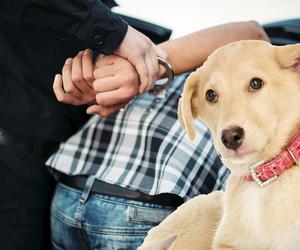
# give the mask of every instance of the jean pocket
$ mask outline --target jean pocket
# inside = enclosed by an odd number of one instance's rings
[[[156,225],[157,225],[162,221],[170,214],[175,210],[169,209],[157,208],[148,208],[134,207],[130,207],[129,210],[129,223],[137,224]]]

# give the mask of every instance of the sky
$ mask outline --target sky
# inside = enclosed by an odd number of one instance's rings
[[[164,26],[173,30],[172,39],[204,28],[223,23],[237,21],[255,20],[262,24],[283,19],[300,18],[300,0],[211,0],[207,1],[201,0],[115,0],[121,7],[116,7],[115,11],[119,13],[125,14]]]

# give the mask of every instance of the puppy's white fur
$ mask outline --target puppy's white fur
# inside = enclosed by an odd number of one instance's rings
[[[261,160],[268,160],[276,156],[300,127],[300,44],[277,47],[261,41],[240,41],[222,47],[214,52],[208,59],[204,65],[189,76],[185,85],[183,94],[179,109],[179,118],[191,138],[196,137],[192,121],[199,116],[211,130],[216,148],[221,155],[223,161],[231,170],[224,195],[222,213],[215,229],[215,233],[211,238],[211,247],[216,250],[255,250],[265,249],[280,250],[295,250],[300,248],[300,171],[298,165],[286,171],[274,182],[263,188],[259,187],[255,182],[246,181],[243,177],[249,173],[249,166]],[[244,129],[245,137],[241,146],[236,150],[229,149],[224,146],[221,139],[222,131],[233,126],[238,126]],[[259,78],[263,80],[262,88],[251,92],[250,81],[254,78]],[[218,96],[217,102],[211,103],[206,100],[206,92],[210,89],[214,90]],[[210,249],[210,247],[202,247],[201,237],[199,237],[198,248],[190,248],[188,240],[184,242],[186,249]],[[198,231],[203,232],[205,228],[197,223]],[[182,241],[179,236],[171,249],[176,249],[176,242]],[[178,220],[180,216],[171,216],[172,220]],[[181,217],[186,213],[181,208]],[[202,202],[201,206],[205,207],[207,202]],[[159,232],[160,225],[154,231]],[[192,222],[188,227],[195,227]],[[190,234],[190,238],[197,237]],[[173,234],[177,231],[171,230]],[[192,219],[197,220],[197,216]]]
[[[300,45],[277,47],[261,41],[244,41],[230,44],[217,50],[207,61],[203,67],[197,70],[192,78],[187,80],[182,100],[182,116],[189,135],[193,138],[193,129],[191,123],[195,117],[200,116],[209,127],[213,135],[215,146],[222,156],[223,162],[230,168],[231,172],[226,188],[224,200],[224,212],[215,236],[213,245],[214,249],[300,249],[300,194],[299,190],[300,178],[300,172],[298,168],[294,167],[285,172],[274,182],[264,188],[259,187],[256,183],[245,181],[243,177],[249,173],[249,166],[263,159],[267,160],[276,156],[299,127],[300,123],[300,75],[298,71],[300,51]],[[223,130],[232,126],[239,126],[245,130],[245,138],[241,146],[236,151],[225,148],[221,140],[221,134]],[[254,78],[259,78],[263,80],[263,87],[255,92],[250,90],[250,81]],[[208,89],[213,89],[218,95],[217,103],[211,103],[206,100],[205,94]],[[185,113],[185,108],[191,109]]]

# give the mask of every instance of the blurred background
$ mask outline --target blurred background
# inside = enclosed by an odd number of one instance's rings
[[[116,1],[120,6],[114,8],[115,12],[131,16],[161,25],[173,30],[171,38],[175,38],[207,27],[227,22],[249,20],[255,20],[262,24],[285,19],[300,18],[300,0],[209,0],[207,1],[201,0],[116,0]]]

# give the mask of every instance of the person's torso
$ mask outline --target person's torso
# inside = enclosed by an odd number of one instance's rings
[[[195,127],[199,132],[197,138],[192,143],[187,137],[185,132],[181,127],[177,118],[177,105],[180,97],[185,76],[179,76],[169,89],[166,98],[159,99],[149,93],[139,96],[123,110],[112,116],[105,118],[95,116],[76,134],[70,138],[48,162],[49,165],[69,175],[94,175],[99,179],[106,182],[119,185],[153,195],[160,193],[174,193],[186,198],[190,198],[201,193],[207,193],[221,188],[227,175],[226,169],[222,164],[213,146],[211,136],[206,126],[199,120],[195,122]]]

